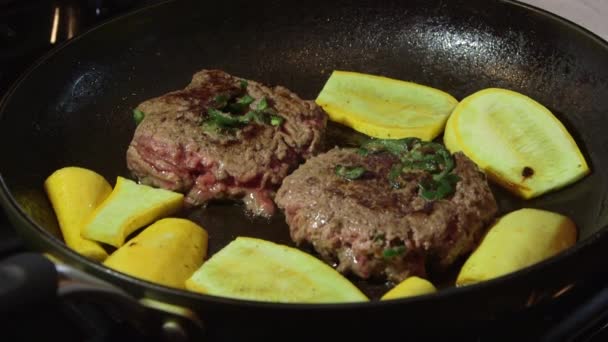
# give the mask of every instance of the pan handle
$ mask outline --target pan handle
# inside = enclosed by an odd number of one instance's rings
[[[193,340],[202,341],[204,329],[202,322],[196,313],[189,309],[148,298],[137,299],[114,285],[68,265],[57,262],[55,265],[61,277],[58,293],[60,297],[70,300],[82,300],[90,302],[110,312],[120,320],[127,322],[144,336],[162,336],[167,341],[188,341]]]
[[[58,283],[58,274],[54,264],[51,261],[39,254],[33,253],[22,253],[6,258],[0,262],[0,314],[5,313],[23,311],[29,308],[34,304],[49,302],[56,298]]]
[[[143,336],[161,336],[168,341],[202,340],[204,331],[202,322],[192,310],[148,298],[136,299],[128,293],[114,285],[52,258],[35,253],[21,253],[0,261],[0,314],[27,309],[59,298],[71,302],[83,302],[95,305],[119,321],[126,321]]]
[[[608,325],[608,291],[608,287],[602,289],[594,295],[586,300],[572,311],[568,316],[560,321],[553,327],[546,332],[542,338],[541,342],[582,341],[587,341],[592,339],[594,335],[605,329]]]

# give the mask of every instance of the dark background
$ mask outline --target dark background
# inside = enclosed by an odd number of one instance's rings
[[[0,0],[0,98],[26,69],[44,54],[68,40],[105,21],[134,9],[162,1],[156,0],[67,0],[59,1],[37,0]],[[145,339],[137,335],[133,329],[108,317],[93,307],[80,304],[55,302],[50,302],[34,307],[23,307],[21,311],[0,316],[0,341],[42,341],[59,340],[64,342],[77,341],[137,341]],[[0,209],[0,259],[17,252],[24,251],[25,247],[8,222],[4,212]],[[52,26],[56,27],[54,35]]]

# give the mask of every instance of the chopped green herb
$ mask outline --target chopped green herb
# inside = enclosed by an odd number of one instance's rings
[[[243,125],[249,122],[246,117],[242,116],[233,116],[229,114],[216,109],[210,108],[208,112],[210,119],[215,122],[218,126],[223,127],[235,127]]]
[[[336,175],[349,180],[354,180],[360,178],[366,172],[365,168],[364,168],[360,166],[356,166],[350,167],[341,165],[337,165],[335,168],[335,173]]]
[[[408,161],[403,164],[402,172],[411,172],[417,170],[421,170],[426,171],[432,173],[436,172],[440,170],[440,166],[438,164],[435,160],[417,160],[413,161]]]
[[[402,173],[403,165],[400,163],[396,163],[392,165],[388,175],[388,178],[389,182],[393,188],[398,189],[402,186],[401,185],[398,178],[401,174]]]
[[[134,109],[133,112],[133,118],[135,122],[136,125],[139,125],[144,118],[145,117],[145,113],[143,111],[136,109]]]
[[[268,102],[266,98],[267,97],[263,97],[258,103],[256,107],[256,110],[259,111],[263,111],[267,109],[268,107]]]
[[[461,179],[458,175],[452,173],[448,174],[443,178],[455,186],[457,182],[461,180]]]
[[[220,134],[222,131],[222,127],[219,126],[215,121],[211,120],[208,120],[203,122],[201,126],[203,131],[213,134]]]
[[[364,148],[359,148],[357,151],[358,154],[362,156],[366,156],[370,154],[369,150],[368,150]]]
[[[240,84],[240,88],[244,90],[248,87],[248,82],[245,80],[241,79],[239,82]]]
[[[454,174],[449,174],[437,181],[424,181],[419,183],[420,191],[421,189],[420,195],[425,199],[429,201],[440,199],[446,197],[454,192],[456,184],[460,179],[460,177]]]
[[[371,139],[362,145],[362,148],[366,149],[370,152],[375,153],[379,152],[386,151],[398,156],[409,151],[411,145],[415,142],[420,140],[416,138],[405,138],[403,139],[397,139],[393,140],[389,139]]]
[[[236,103],[244,105],[248,105],[252,103],[255,99],[249,95],[247,94],[246,94],[239,98],[238,98]]]
[[[441,173],[437,174],[438,175],[433,175],[433,179],[437,181],[448,175],[453,169],[454,167],[454,161],[452,157],[448,151],[444,148],[440,148],[442,149],[437,150],[437,156],[441,157],[444,165],[442,170]]]
[[[241,114],[244,110],[248,108],[249,106],[255,99],[250,96],[246,94],[246,95],[243,96],[237,99],[236,102],[228,104],[226,107],[227,111],[233,114]]]
[[[268,124],[268,117],[264,115],[265,114],[258,111],[249,111],[245,116],[249,121],[247,122],[255,122],[261,124]]]
[[[229,100],[229,98],[227,95],[221,94],[223,95],[218,95],[214,97],[214,101],[216,105],[220,108],[224,108],[227,104]]]
[[[247,93],[237,98],[222,94],[217,96],[213,99],[217,108],[211,108],[207,110],[208,117],[203,124],[205,130],[212,130],[215,132],[223,132],[223,129],[241,127],[253,122],[266,125],[279,126],[283,123],[284,118],[279,115],[275,109],[269,107],[268,100],[264,97],[258,103],[255,110],[248,110],[250,105],[256,100]],[[241,80],[241,85],[244,81],[246,87],[246,81]]]
[[[283,117],[275,115],[271,115],[271,120],[270,122],[272,126],[279,126],[283,123],[284,119]]]
[[[392,247],[394,248],[388,248],[383,251],[383,257],[388,258],[392,258],[404,254],[406,250],[406,247],[402,245],[403,246]]]
[[[388,140],[378,139],[371,139],[364,143],[359,150],[359,154],[366,155],[372,153],[388,152],[398,157],[400,161],[394,164],[389,172],[388,179],[391,185],[395,188],[400,188],[399,178],[402,173],[406,173],[420,171],[428,172],[432,177],[428,180],[419,183],[420,192],[420,196],[430,201],[444,198],[452,194],[455,190],[455,186],[459,179],[456,175],[452,173],[455,165],[454,160],[452,156],[443,145],[433,142],[424,142],[417,138],[405,138],[403,139]]]

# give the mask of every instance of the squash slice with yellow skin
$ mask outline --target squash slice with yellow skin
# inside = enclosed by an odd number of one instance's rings
[[[490,88],[475,93],[462,100],[454,110],[446,125],[444,139],[445,146],[453,153],[461,151],[471,159],[486,172],[490,179],[522,198],[529,199],[571,184],[582,178],[590,172],[587,162],[570,134],[559,120],[545,107],[527,96],[506,89]]]
[[[544,260],[561,252],[575,244],[577,236],[577,230],[573,221],[567,217],[560,214],[543,210],[525,208],[508,213],[497,221],[490,229],[479,246],[465,262],[456,280],[456,285],[466,285],[498,277],[521,269]]]
[[[182,208],[183,204],[183,195],[178,193],[163,189],[155,188],[146,185],[138,184],[131,180],[119,176],[114,189],[105,201],[90,214],[84,225],[82,233],[85,238],[105,243],[118,248],[123,245],[126,237],[135,231],[160,218],[169,216]]]
[[[425,279],[419,277],[413,276],[407,278],[400,283],[396,286],[384,294],[381,298],[381,300],[397,299],[401,298],[410,297],[433,293],[437,291],[435,287],[432,283]]]
[[[346,71],[334,71],[327,81],[316,99],[316,103],[326,111],[330,119],[370,136],[385,139],[396,139],[408,137],[415,137],[429,141],[440,135],[451,112],[458,102],[454,97],[447,93],[434,88],[418,84],[385,77]]]
[[[97,242],[86,239],[81,236],[81,230],[85,219],[112,191],[111,185],[100,175],[90,170],[78,167],[66,167],[56,171],[45,180],[44,187],[56,215],[66,245],[78,253],[88,258],[102,262],[108,255],[104,248]]]
[[[143,230],[142,232],[115,251],[105,260],[104,265],[111,268],[129,275],[166,286],[184,289],[186,281],[202,264],[207,252],[208,234],[203,228],[191,221],[179,218],[166,218],[157,221]]]
[[[186,282],[186,289],[210,295],[258,301],[315,303],[350,302],[368,301],[367,297],[347,279],[328,265],[316,258],[297,249],[263,240],[245,237],[239,237],[215,254],[198,269]]]

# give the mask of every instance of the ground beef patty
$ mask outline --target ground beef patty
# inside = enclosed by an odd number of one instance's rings
[[[310,243],[319,254],[330,263],[337,264],[337,269],[343,273],[351,272],[362,278],[387,278],[392,281],[398,282],[412,275],[425,276],[427,263],[446,268],[460,256],[472,250],[497,211],[497,205],[484,175],[470,159],[458,152],[454,156],[455,166],[453,172],[460,177],[453,194],[443,199],[428,201],[419,195],[419,181],[425,177],[424,171],[404,175],[406,181],[398,188],[392,187],[389,177],[392,166],[399,160],[393,155],[386,152],[364,156],[351,148],[334,148],[328,152],[310,159],[285,179],[275,199],[278,206],[284,210],[292,238],[297,244]],[[337,165],[362,165],[367,171],[360,179],[349,180],[335,174]]]
[[[296,168],[303,160],[315,154],[319,148],[326,123],[326,113],[312,101],[306,101],[282,86],[271,88],[254,81],[238,78],[219,70],[202,70],[194,75],[190,84],[185,88],[141,103],[136,110],[144,113],[144,119],[138,126],[127,152],[127,166],[142,183],[186,193],[186,204],[195,205],[204,204],[213,199],[242,199],[255,215],[271,216],[274,210],[272,199],[283,178]],[[219,125],[211,119],[210,110],[225,111],[232,107],[229,117],[242,121],[228,127]],[[250,121],[245,120],[251,111],[255,116]],[[264,107],[264,113],[257,110]]]

